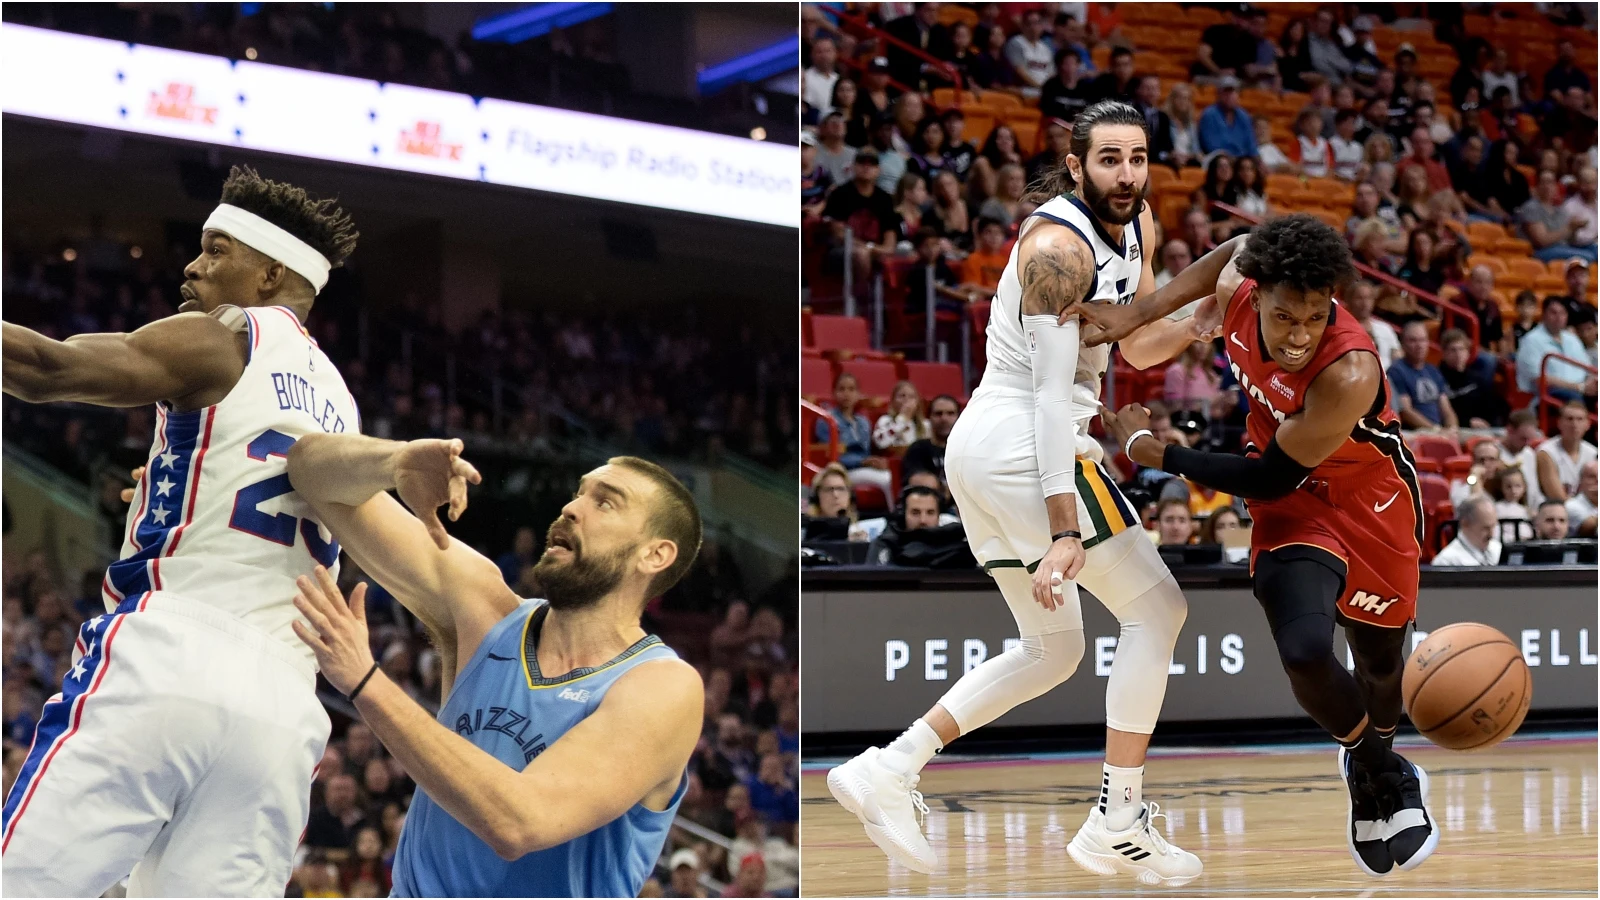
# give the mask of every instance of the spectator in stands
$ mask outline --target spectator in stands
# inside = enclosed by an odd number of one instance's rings
[[[1493,97],[1498,89],[1505,88],[1509,95],[1513,106],[1521,106],[1522,102],[1519,94],[1518,73],[1509,70],[1509,54],[1505,46],[1494,48],[1491,62],[1482,75],[1484,95]]]
[[[1388,377],[1396,398],[1402,426],[1406,428],[1434,430],[1441,428],[1451,432],[1456,430],[1458,422],[1447,395],[1449,387],[1439,370],[1426,360],[1429,342],[1426,326],[1421,322],[1411,322],[1404,327],[1401,338],[1403,357],[1388,367]]]
[[[836,64],[838,56],[837,45],[831,37],[821,36],[812,41],[810,54],[811,62],[803,74],[802,96],[804,102],[814,110],[820,111],[831,107],[834,87],[840,77]]]
[[[775,752],[770,752],[761,757],[757,771],[747,782],[751,800],[751,807],[770,822],[779,825],[791,825],[798,822],[798,795],[794,784],[787,774],[781,755]]]
[[[1313,73],[1310,49],[1308,24],[1305,18],[1294,18],[1287,23],[1280,38],[1277,67],[1281,80],[1282,89],[1286,91],[1305,91],[1309,86],[1306,76]],[[1317,82],[1322,83],[1319,76]]]
[[[1298,167],[1301,174],[1308,178],[1325,178],[1330,176],[1334,162],[1331,145],[1323,135],[1323,117],[1317,112],[1307,108],[1299,113],[1294,124],[1296,142],[1291,149],[1290,158]]]
[[[1025,210],[1023,199],[1027,189],[1026,171],[1021,164],[1011,163],[999,168],[997,172],[997,187],[995,195],[987,200],[979,210],[980,217],[992,218],[1005,223],[1009,231],[1015,228],[1030,210]]]
[[[1590,413],[1584,403],[1573,399],[1562,406],[1558,423],[1558,435],[1544,441],[1537,449],[1538,484],[1546,501],[1565,501],[1577,493],[1580,472],[1584,466],[1595,461],[1597,456],[1596,446],[1584,440],[1584,435],[1591,427]]]
[[[1170,410],[1197,412],[1210,415],[1210,404],[1219,391],[1220,379],[1216,366],[1215,354],[1210,343],[1196,341],[1188,346],[1178,359],[1165,369],[1163,397]]]
[[[886,58],[881,56],[870,59],[857,92],[857,96],[851,116],[870,135],[877,122],[891,110],[891,105],[898,92],[890,85],[890,68]]]
[[[1461,141],[1458,154],[1448,165],[1452,185],[1463,207],[1467,210],[1469,221],[1481,221],[1502,224],[1505,220],[1503,213],[1498,213],[1489,205],[1493,198],[1488,169],[1487,148],[1485,138],[1479,134],[1472,134]]]
[[[955,516],[941,513],[941,508],[945,503],[946,488],[936,475],[930,472],[918,472],[908,478],[906,488],[902,491],[900,517],[896,522],[896,528],[902,522],[906,531],[928,528],[960,522]],[[859,531],[863,540],[870,542],[876,541],[890,525],[892,515],[861,520],[852,531]]]
[[[1570,532],[1566,506],[1562,501],[1547,499],[1539,505],[1534,524],[1536,540],[1565,540]]]
[[[1192,263],[1194,257],[1187,243],[1180,238],[1172,238],[1161,247],[1158,258],[1160,264],[1159,269],[1155,274],[1154,285],[1157,289],[1163,287]]]
[[[945,148],[944,152],[946,167],[960,178],[965,178],[978,157],[977,149],[964,137],[965,118],[959,107],[952,107],[943,113],[941,119],[944,125],[945,139]]]
[[[992,129],[985,143],[980,155],[990,169],[996,173],[1006,165],[1016,165],[1020,167],[1025,161],[1022,155],[1015,131],[1007,125],[999,124]]]
[[[1264,30],[1265,12],[1258,21],[1254,17],[1257,10],[1241,7],[1232,10],[1230,21],[1209,26],[1202,33],[1190,74],[1197,79],[1215,79],[1225,76],[1234,76],[1246,81],[1270,79],[1277,73],[1269,69],[1265,70],[1258,66],[1260,37],[1255,31]]]
[[[342,851],[351,850],[356,830],[365,817],[365,812],[357,805],[358,789],[355,779],[351,775],[341,772],[330,777],[324,787],[321,804],[313,805],[303,841],[307,846]]]
[[[1503,547],[1495,535],[1499,525],[1491,502],[1487,497],[1470,497],[1457,508],[1457,536],[1431,560],[1433,566],[1455,566],[1484,567],[1498,564]]]
[[[834,87],[833,107],[842,111],[846,115],[845,142],[855,148],[864,147],[870,142],[868,133],[876,112],[859,109],[858,103],[860,91],[858,83],[853,78],[841,77]]]
[[[1573,42],[1564,39],[1557,44],[1558,55],[1557,62],[1548,69],[1543,76],[1542,83],[1545,98],[1556,103],[1561,103],[1570,89],[1575,87],[1587,92],[1592,89],[1588,75],[1575,63],[1575,48]]]
[[[1536,192],[1517,212],[1517,217],[1528,239],[1534,246],[1534,256],[1542,261],[1579,257],[1591,263],[1596,262],[1596,247],[1592,244],[1585,246],[1576,246],[1577,234],[1587,228],[1594,228],[1592,219],[1575,218],[1562,203],[1560,184],[1556,173],[1547,170],[1539,172]]]
[[[1004,53],[1014,79],[1012,83],[1020,86],[1022,95],[1027,98],[1038,98],[1041,87],[1049,78],[1054,67],[1054,53],[1049,43],[1044,40],[1044,15],[1039,9],[1029,9],[1023,13],[1019,32],[1006,42]]]
[[[1374,96],[1367,100],[1362,109],[1361,123],[1355,136],[1367,149],[1369,162],[1392,160],[1399,150],[1399,143],[1388,130],[1390,118],[1389,102],[1386,96]]]
[[[1569,535],[1577,537],[1593,537],[1596,533],[1597,516],[1600,512],[1597,502],[1600,498],[1597,494],[1597,464],[1592,460],[1581,467],[1576,493],[1566,501],[1569,525]]]
[[[1078,113],[1090,103],[1094,81],[1083,73],[1081,61],[1076,53],[1063,47],[1055,52],[1055,74],[1042,85],[1039,101],[1039,111],[1044,118],[1058,118],[1068,122],[1073,121]]]
[[[800,134],[802,171],[801,194],[802,209],[807,219],[820,217],[828,193],[835,183],[831,171],[818,162],[818,140],[815,134],[808,130]]]
[[[1422,126],[1413,128],[1410,134],[1410,153],[1397,164],[1397,176],[1403,178],[1408,170],[1419,167],[1425,174],[1425,185],[1428,194],[1451,188],[1449,173],[1445,165],[1436,158],[1434,144],[1429,128]]]
[[[933,177],[942,172],[947,164],[945,156],[945,134],[943,122],[937,116],[927,116],[918,124],[909,162],[911,171],[930,181]]]
[[[841,450],[838,461],[848,471],[851,484],[874,484],[881,488],[886,496],[890,493],[891,476],[885,459],[871,455],[872,424],[860,410],[861,398],[859,384],[855,376],[843,371],[835,379],[833,400],[829,411]],[[827,442],[829,434],[825,422],[818,421],[814,437],[815,442]]]
[[[1439,370],[1448,388],[1445,395],[1453,411],[1469,428],[1482,429],[1502,426],[1508,411],[1505,401],[1495,390],[1496,359],[1492,354],[1477,352],[1469,336],[1459,329],[1449,329],[1440,336],[1442,352]]]
[[[499,557],[496,562],[507,585],[516,586],[520,579],[523,569],[537,562],[537,544],[535,532],[531,527],[523,526],[517,529],[511,550]]]
[[[1267,174],[1256,157],[1242,157],[1236,161],[1233,182],[1234,204],[1245,214],[1264,219],[1270,214],[1267,199]],[[1238,234],[1249,229],[1245,228],[1234,232]]]
[[[1531,200],[1530,186],[1526,177],[1516,166],[1520,150],[1514,141],[1502,139],[1495,142],[1489,149],[1484,170],[1484,183],[1479,193],[1471,194],[1490,215],[1504,224],[1512,223],[1519,211]]]
[[[846,539],[859,518],[852,485],[847,470],[837,462],[831,462],[812,478],[810,499],[807,506],[804,539]]]
[[[1296,174],[1299,166],[1272,140],[1272,131],[1270,122],[1264,118],[1255,121],[1254,126],[1259,159],[1267,172],[1274,174]]]
[[[1181,82],[1171,87],[1164,110],[1170,123],[1170,163],[1175,169],[1198,164],[1203,152],[1200,148],[1198,125],[1199,118],[1194,105],[1192,86]]]
[[[742,897],[747,898],[768,897],[772,895],[765,890],[767,877],[765,860],[759,852],[752,852],[743,857],[739,862],[735,880],[724,889],[722,896],[726,898]]]
[[[1356,138],[1358,115],[1353,109],[1341,109],[1334,113],[1334,135],[1328,139],[1332,161],[1332,175],[1344,181],[1356,181],[1361,177],[1365,159],[1365,148]]]
[[[1580,247],[1593,247],[1600,233],[1597,229],[1597,200],[1596,187],[1597,169],[1586,167],[1577,172],[1574,194],[1566,199],[1563,205],[1564,210],[1572,222],[1583,223],[1574,233],[1574,243]]]
[[[961,263],[961,283],[981,290],[974,293],[986,293],[991,296],[997,288],[1005,268],[1009,263],[1011,244],[1008,238],[1008,229],[1005,223],[996,218],[980,216],[976,223],[977,243],[973,251]]]
[[[973,59],[969,67],[969,74],[974,84],[985,89],[1003,89],[1018,84],[1007,55],[1008,39],[1002,28],[994,27],[985,32],[980,42],[983,49]]]
[[[844,112],[836,107],[823,112],[817,128],[817,163],[828,171],[834,185],[843,185],[851,180],[858,148],[846,143],[846,124]]]
[[[1234,160],[1227,152],[1218,152],[1211,157],[1200,191],[1208,208],[1213,242],[1220,243],[1228,239],[1236,229],[1248,225],[1244,220],[1212,204],[1220,203],[1234,205],[1237,200],[1237,184],[1234,179]]]
[[[669,864],[670,872],[670,882],[661,896],[670,898],[703,898],[707,896],[699,884],[700,870],[700,860],[698,855],[693,849],[686,848],[675,851],[671,856]]]
[[[1355,77],[1364,82],[1376,79],[1375,91],[1394,94],[1393,71],[1382,68],[1375,40],[1372,33],[1377,23],[1372,15],[1358,15],[1350,22],[1349,37],[1341,33],[1340,37],[1346,57],[1351,60]],[[1385,75],[1390,76],[1386,85],[1384,79]]]
[[[1585,396],[1594,397],[1596,390],[1596,378],[1577,365],[1554,358],[1545,366],[1544,361],[1547,356],[1557,355],[1576,360],[1584,360],[1586,351],[1577,335],[1567,328],[1568,306],[1558,297],[1547,297],[1543,303],[1541,325],[1525,334],[1518,343],[1516,362],[1518,390],[1529,393],[1538,392],[1541,369],[1545,374],[1548,391],[1563,401],[1578,400]]]
[[[931,472],[944,482],[944,455],[948,437],[960,413],[960,405],[956,398],[946,395],[939,395],[931,400],[928,407],[928,435],[912,443],[907,449],[902,459],[902,476],[908,479],[917,472]]]
[[[1239,104],[1239,83],[1237,78],[1225,76],[1218,80],[1217,102],[1202,113],[1199,125],[1200,148],[1203,154],[1209,154],[1219,151],[1227,152],[1234,156],[1257,156],[1258,152],[1253,119]]]
[[[905,379],[896,384],[888,407],[875,424],[873,431],[873,445],[877,450],[884,451],[902,452],[916,441],[929,437],[930,426],[923,412],[923,404],[915,385]]]
[[[1585,348],[1589,365],[1593,366],[1600,365],[1600,349],[1596,345],[1597,328],[1595,307],[1589,306],[1582,306],[1575,317],[1574,331]]]
[[[1506,431],[1501,440],[1503,446],[1502,461],[1509,468],[1515,468],[1523,473],[1527,491],[1526,505],[1534,510],[1544,498],[1538,482],[1537,448],[1546,438],[1539,425],[1537,414],[1531,409],[1518,409],[1509,414]]]
[[[1194,520],[1187,499],[1169,499],[1161,500],[1158,506],[1156,542],[1160,545],[1186,545],[1192,542],[1196,532]]]
[[[1071,134],[1071,123],[1058,118],[1043,119],[1044,147],[1027,162],[1025,169],[1025,180],[1027,184],[1041,183],[1047,173],[1062,165],[1070,150]],[[1151,149],[1152,159],[1155,152]]]
[[[1240,515],[1232,506],[1226,506],[1211,514],[1200,524],[1198,544],[1222,544],[1228,535],[1240,531],[1243,527]],[[1240,548],[1247,553],[1249,548]]]
[[[1133,51],[1125,45],[1112,49],[1110,70],[1102,74],[1091,83],[1089,90],[1091,103],[1106,100],[1132,101],[1137,87],[1134,70],[1134,58]]]
[[[1515,309],[1513,325],[1513,338],[1510,342],[1514,360],[1514,352],[1520,349],[1524,337],[1531,331],[1541,326],[1541,306],[1537,295],[1531,290],[1520,291],[1515,300]]]
[[[1194,208],[1185,213],[1183,221],[1183,238],[1198,259],[1217,247],[1217,242],[1213,239],[1212,224],[1209,214],[1205,210]]]
[[[1528,482],[1519,467],[1503,466],[1487,477],[1485,493],[1493,500],[1496,517],[1504,523],[1497,532],[1502,541],[1532,540],[1534,535],[1531,514],[1528,504]],[[1458,508],[1459,502],[1453,501]]]
[[[933,184],[932,202],[926,222],[956,249],[967,250],[972,247],[971,222],[967,205],[962,193],[961,184],[955,172],[947,168],[936,174]]]
[[[959,21],[949,25],[949,51],[943,58],[955,71],[962,85],[969,85],[972,81],[971,69],[979,54],[978,48],[973,43],[973,31],[967,23]],[[930,70],[926,77],[930,79],[930,84],[935,87],[950,86],[948,75],[934,73]]]
[[[1146,126],[1150,135],[1149,160],[1150,164],[1174,165],[1172,159],[1172,122],[1160,106],[1161,87],[1159,75],[1146,74],[1137,78],[1136,87],[1132,101],[1145,117]]]
[[[1049,43],[1053,50],[1069,49],[1080,57],[1081,67],[1086,73],[1095,74],[1095,69],[1090,50],[1091,41],[1087,31],[1087,23],[1084,18],[1068,12],[1059,12],[1054,16]]]
[[[1422,291],[1432,294],[1437,294],[1447,279],[1443,267],[1435,259],[1433,236],[1425,228],[1416,228],[1410,232],[1404,260],[1398,271],[1398,277]],[[1495,313],[1498,317],[1498,306]],[[1417,170],[1410,170],[1415,174]]]
[[[889,21],[882,27],[886,34],[919,50],[924,54],[943,59],[950,55],[951,48],[948,30],[938,22],[939,3],[917,3],[910,14]],[[886,42],[892,79],[915,90],[925,90],[944,82],[936,74],[936,68],[921,56],[893,42]],[[930,85],[929,75],[935,75]]]
[[[1486,265],[1480,264],[1472,267],[1462,298],[1466,306],[1473,311],[1478,321],[1480,342],[1485,349],[1497,355],[1509,355],[1512,343],[1505,338],[1501,308],[1494,294],[1495,284],[1493,270]],[[1406,277],[1403,271],[1401,278]]]
[[[909,172],[900,178],[894,189],[895,212],[897,217],[896,230],[899,235],[914,240],[922,225],[923,210],[929,201],[926,179],[920,175],[913,172]]]
[[[1352,254],[1355,260],[1372,268],[1390,275],[1395,275],[1397,268],[1390,250],[1389,228],[1378,218],[1363,220],[1355,230],[1351,240]],[[1389,290],[1391,296],[1395,293]]]
[[[824,205],[823,217],[833,224],[834,242],[842,249],[846,228],[853,234],[852,258],[843,262],[854,266],[858,285],[870,281],[873,262],[879,258],[893,255],[899,238],[898,219],[893,198],[877,184],[880,172],[878,151],[870,147],[858,151],[851,168],[851,180],[836,187]]]
[[[768,824],[759,815],[747,818],[738,828],[738,836],[729,847],[729,858],[741,860],[753,852],[759,853],[767,868],[766,890],[773,896],[794,896],[798,886],[799,852],[795,846],[776,835],[768,834]]]
[[[1318,10],[1313,18],[1308,39],[1308,59],[1312,72],[1336,86],[1350,77],[1354,69],[1354,64],[1346,54],[1343,46],[1335,30],[1335,15],[1330,9],[1324,8]]]

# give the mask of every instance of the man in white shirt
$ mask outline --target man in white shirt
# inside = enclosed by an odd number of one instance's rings
[[[820,37],[813,42],[811,56],[812,64],[803,72],[803,99],[807,106],[819,111],[825,110],[832,106],[832,92],[840,76],[836,68],[837,58],[837,48],[832,38]]]
[[[1498,523],[1491,499],[1485,496],[1475,496],[1466,500],[1457,510],[1458,529],[1456,538],[1438,553],[1432,561],[1433,566],[1459,566],[1480,567],[1497,565],[1503,547],[1495,535]]]
[[[1590,426],[1590,418],[1583,401],[1572,400],[1563,405],[1558,422],[1558,436],[1547,440],[1538,446],[1536,463],[1540,488],[1546,498],[1564,502],[1577,493],[1580,473],[1584,466],[1595,462],[1598,448],[1582,439]]]
[[[1597,465],[1594,460],[1583,465],[1580,471],[1577,494],[1566,502],[1569,524],[1569,533],[1574,536],[1593,537],[1596,533],[1597,519],[1600,515],[1600,507],[1597,503]]]
[[[1516,359],[1517,388],[1531,394],[1538,390],[1538,381],[1542,368],[1552,394],[1564,400],[1580,399],[1584,395],[1593,396],[1595,392],[1595,378],[1577,364],[1552,359],[1545,367],[1545,356],[1556,355],[1579,361],[1586,359],[1587,351],[1575,333],[1568,328],[1568,307],[1562,298],[1551,296],[1544,299],[1541,325],[1529,331],[1519,342]]]
[[[1538,483],[1537,445],[1547,439],[1539,426],[1537,416],[1531,409],[1514,410],[1510,415],[1505,435],[1503,439],[1502,461],[1508,466],[1521,468],[1527,488],[1526,504],[1530,510],[1537,509],[1545,497]]]
[[[1388,323],[1373,316],[1377,293],[1377,287],[1369,281],[1359,280],[1350,291],[1346,305],[1350,313],[1362,325],[1374,342],[1384,369],[1401,356],[1401,343],[1396,329]]]
[[[1043,13],[1035,8],[1024,12],[1020,31],[1006,42],[1003,52],[1017,79],[1024,97],[1038,98],[1041,86],[1055,73],[1054,52],[1048,43],[1043,40],[1044,26]]]
[[[1562,206],[1571,221],[1586,222],[1574,235],[1574,243],[1579,246],[1590,246],[1594,245],[1600,232],[1597,228],[1597,203],[1596,184],[1597,174],[1594,168],[1586,168],[1579,171],[1576,178],[1577,193],[1565,201]]]

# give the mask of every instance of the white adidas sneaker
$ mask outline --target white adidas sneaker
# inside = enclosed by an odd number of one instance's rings
[[[1159,833],[1152,821],[1161,814],[1157,803],[1144,804],[1139,818],[1129,830],[1118,832],[1107,831],[1104,814],[1096,806],[1067,848],[1072,859],[1085,870],[1104,876],[1130,874],[1143,884],[1174,887],[1188,884],[1202,873],[1203,865],[1197,856],[1171,844]]]
[[[925,819],[928,811],[921,794],[916,790],[919,776],[907,777],[888,768],[878,758],[879,748],[873,747],[829,771],[827,781],[831,793],[844,808],[860,819],[870,839],[893,860],[917,872],[931,874],[937,868],[937,856],[921,830],[920,819]]]

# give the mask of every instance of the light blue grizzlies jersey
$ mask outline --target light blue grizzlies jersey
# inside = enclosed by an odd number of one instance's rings
[[[418,788],[408,812],[393,864],[393,897],[636,897],[654,867],[687,786],[686,775],[665,811],[656,812],[637,804],[619,818],[564,844],[507,862]],[[533,649],[548,608],[543,600],[527,600],[493,628],[459,676],[437,720],[519,772],[540,753],[598,708],[611,685],[638,663],[678,656],[655,636],[649,635],[603,666],[576,670],[559,678],[541,677]]]

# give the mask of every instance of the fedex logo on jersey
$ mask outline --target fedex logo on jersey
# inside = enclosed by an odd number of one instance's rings
[[[522,751],[526,763],[544,751],[547,745],[541,732],[530,737],[525,734],[532,722],[528,717],[507,708],[495,706],[487,708],[488,718],[485,722],[485,709],[479,708],[472,714],[463,713],[456,719],[455,730],[465,738],[482,731],[499,732],[511,738]]]
[[[343,433],[346,429],[346,424],[330,401],[318,398],[315,385],[296,373],[274,372],[271,376],[280,410],[293,410],[305,413],[326,433]]]
[[[1286,421],[1287,415],[1279,411],[1273,406],[1259,386],[1252,383],[1248,376],[1244,374],[1238,364],[1230,359],[1230,368],[1235,377],[1250,397],[1254,399],[1269,411],[1278,423]]]

